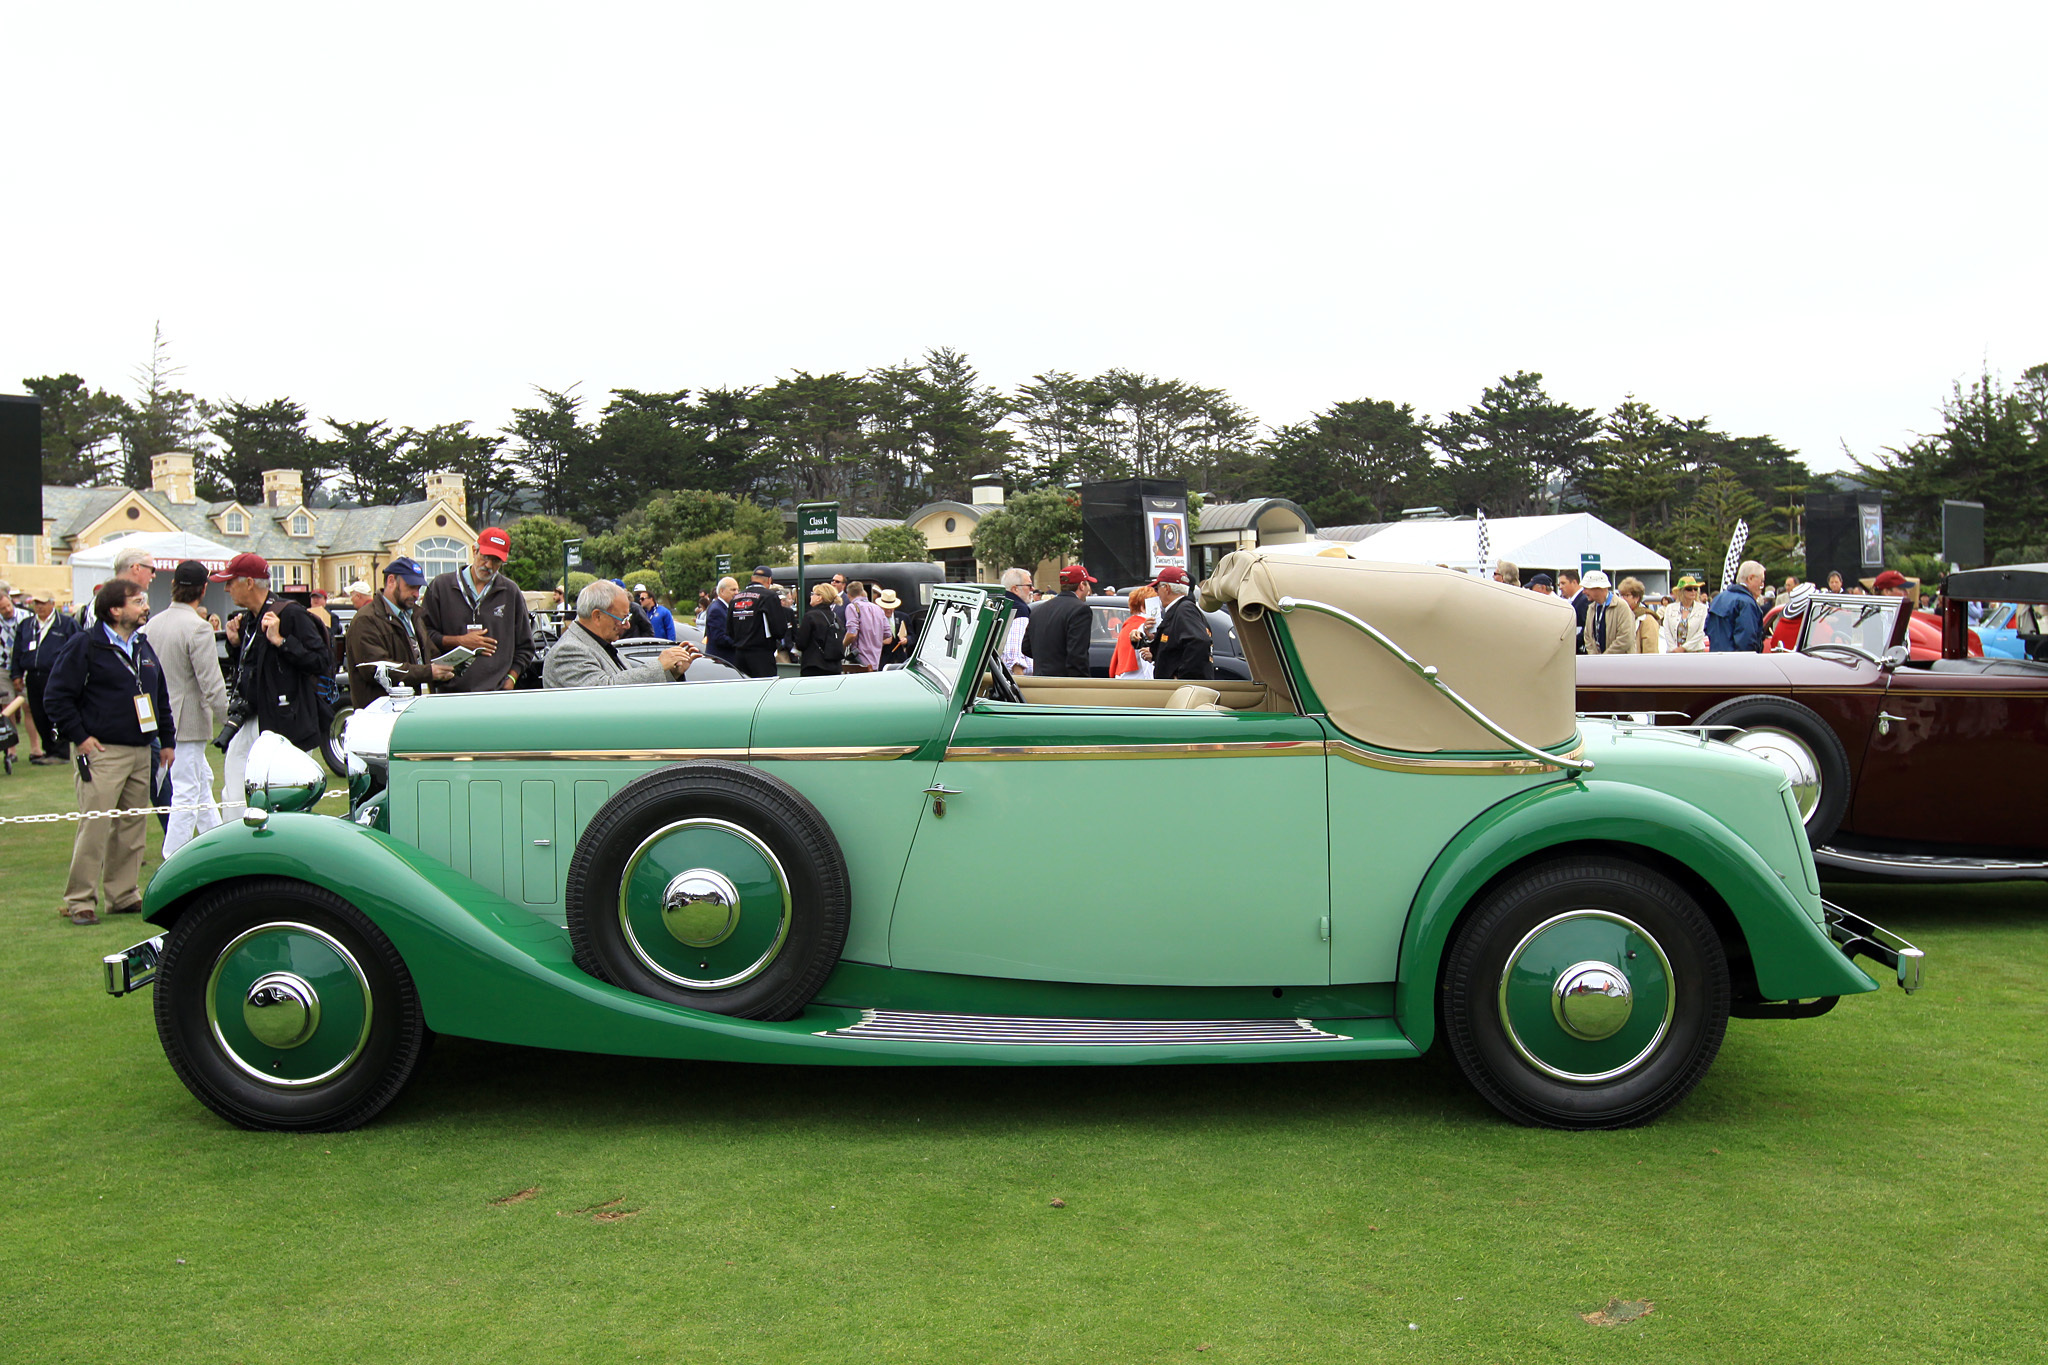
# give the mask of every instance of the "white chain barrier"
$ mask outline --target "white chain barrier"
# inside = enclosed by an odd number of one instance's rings
[[[155,806],[84,812],[77,811],[9,816],[0,816],[0,825],[52,823],[107,818],[169,814],[184,810],[196,811],[206,809],[221,810],[230,805],[243,806],[244,802],[215,802]],[[349,794],[343,788],[325,792],[320,800],[344,798]]]

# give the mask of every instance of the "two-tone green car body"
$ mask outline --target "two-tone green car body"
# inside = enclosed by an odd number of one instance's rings
[[[1572,615],[1542,598],[1437,569],[1232,555],[1203,591],[1235,613],[1254,679],[1208,683],[1015,678],[994,662],[1010,601],[993,588],[936,588],[910,665],[866,675],[415,698],[362,725],[350,818],[307,813],[319,779],[292,773],[288,749],[251,777],[251,814],[182,848],[151,881],[145,910],[164,935],[107,960],[115,993],[154,978],[158,1027],[170,1061],[199,1099],[233,1122],[259,1128],[336,1128],[364,1123],[400,1092],[432,1033],[630,1056],[845,1065],[1090,1065],[1416,1057],[1440,1038],[1484,1096],[1518,1121],[1584,1128],[1641,1123],[1679,1101],[1711,1063],[1730,1015],[1806,1015],[1876,985],[1848,956],[1869,954],[1917,985],[1918,951],[1825,904],[1782,772],[1706,737],[1573,716]]]

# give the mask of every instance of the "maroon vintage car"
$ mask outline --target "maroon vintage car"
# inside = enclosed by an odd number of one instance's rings
[[[1663,727],[1720,727],[1707,733],[1769,758],[1788,771],[1823,875],[1846,880],[1973,881],[2048,877],[2048,661],[1971,655],[1968,602],[2048,603],[2048,564],[1957,571],[1943,583],[1941,658],[1911,659],[1904,599],[1821,593],[1812,598],[1795,650],[1761,654],[1610,655],[1579,660],[1577,701],[1582,712],[1620,714]]]

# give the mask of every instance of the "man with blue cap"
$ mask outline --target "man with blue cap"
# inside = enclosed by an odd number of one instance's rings
[[[409,557],[399,557],[385,566],[382,591],[352,620],[345,637],[351,704],[360,710],[384,694],[371,665],[382,661],[400,664],[393,680],[417,688],[429,683],[450,681],[455,675],[451,666],[426,662],[413,612],[426,579],[419,565]]]

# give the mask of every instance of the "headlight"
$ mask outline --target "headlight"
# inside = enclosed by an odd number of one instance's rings
[[[326,792],[326,778],[318,763],[309,755],[293,746],[283,735],[275,732],[263,732],[251,747],[245,771],[245,800],[250,809],[275,812],[305,811],[311,809]]]

